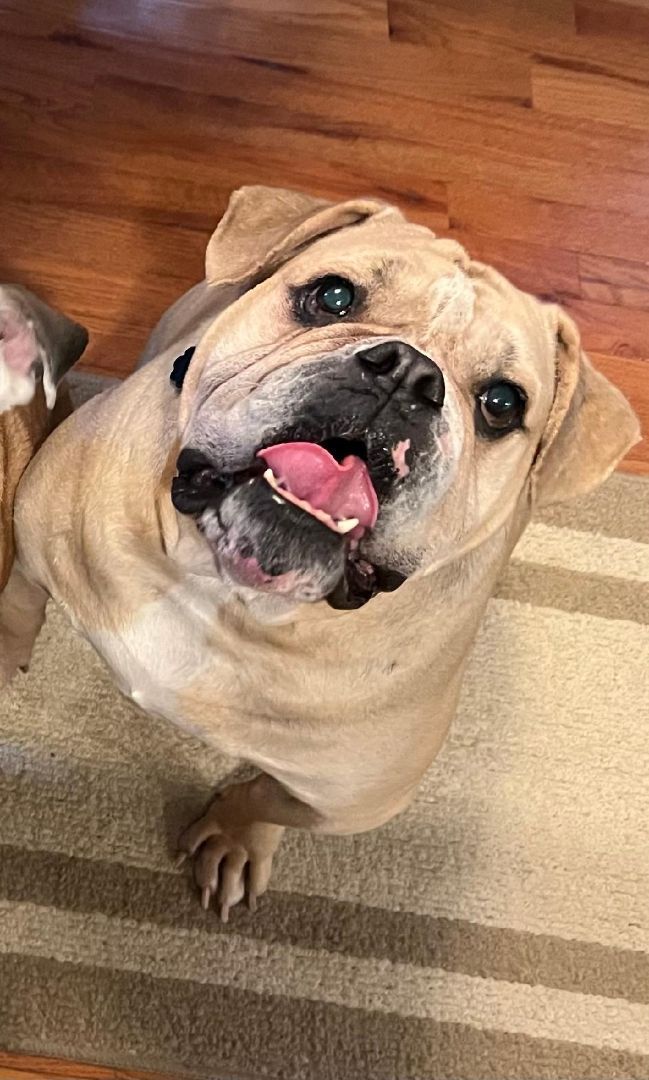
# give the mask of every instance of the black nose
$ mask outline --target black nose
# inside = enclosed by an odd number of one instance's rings
[[[223,486],[212,464],[204,454],[192,448],[185,448],[179,455],[176,465],[178,475],[172,480],[172,503],[178,511],[185,514],[199,514],[223,491]]]
[[[432,359],[405,342],[399,341],[387,341],[359,350],[355,355],[363,368],[375,376],[390,375],[391,379],[410,392],[415,400],[439,408],[444,404],[445,386],[442,371]]]

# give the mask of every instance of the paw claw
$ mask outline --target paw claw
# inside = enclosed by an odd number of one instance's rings
[[[176,870],[180,869],[184,865],[189,855],[185,852],[179,852],[177,855],[173,865]]]
[[[262,822],[240,824],[229,824],[226,819],[227,801],[222,797],[215,801],[204,816],[187,829],[180,839],[176,867],[181,867],[186,858],[194,859],[194,876],[203,909],[207,910],[214,904],[223,923],[228,923],[231,909],[247,897],[249,911],[255,912],[258,898],[268,886],[273,856],[283,832],[281,827]]]

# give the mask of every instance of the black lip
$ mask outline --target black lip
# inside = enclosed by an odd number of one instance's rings
[[[223,498],[232,488],[243,484],[262,475],[266,465],[258,458],[250,466],[230,474],[220,473],[209,459],[202,452],[187,448],[181,451],[176,463],[177,475],[173,478],[171,488],[171,497],[173,505],[180,513],[197,516],[209,508],[217,508]]]
[[[217,482],[196,485],[194,481],[181,474],[173,478],[171,488],[171,497],[172,503],[176,510],[184,515],[197,516],[203,513],[208,507],[217,505],[225,493],[225,488]]]
[[[333,608],[339,610],[357,610],[379,593],[396,591],[407,579],[404,574],[379,566],[375,566],[364,560],[348,558],[346,564],[344,573],[334,590],[326,598],[328,604]]]

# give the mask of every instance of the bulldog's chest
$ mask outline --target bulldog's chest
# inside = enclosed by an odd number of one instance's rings
[[[221,598],[218,587],[208,580],[201,579],[172,586],[166,594],[141,607],[120,626],[109,629],[81,628],[111,669],[121,691],[146,711],[161,715],[175,722],[183,723],[179,701],[187,689],[198,683],[207,683],[213,688],[215,712],[228,694],[228,688],[232,681],[231,663],[226,652],[218,647],[217,614]]]
[[[342,725],[360,709],[383,714],[396,694],[400,707],[413,688],[404,672],[403,649],[380,648],[357,635],[353,646],[340,647],[334,628],[327,626],[262,624],[226,609],[218,583],[201,578],[185,582],[144,608],[119,629],[86,631],[88,637],[112,670],[121,691],[145,711],[159,715],[198,735],[236,753],[247,717],[274,722],[308,723],[316,716],[323,729]]]

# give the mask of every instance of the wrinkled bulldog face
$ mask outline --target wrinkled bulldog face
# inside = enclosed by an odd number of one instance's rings
[[[305,602],[327,598],[336,607],[358,607],[375,594],[469,549],[477,538],[502,525],[520,498],[553,403],[557,349],[557,311],[520,292],[492,270],[471,262],[463,249],[399,218],[386,222],[367,221],[314,240],[225,308],[199,343],[183,390],[181,448],[172,497],[177,510],[193,516],[211,548],[220,572],[240,584]]]

